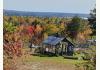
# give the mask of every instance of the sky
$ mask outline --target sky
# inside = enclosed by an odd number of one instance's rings
[[[95,0],[5,0],[3,1],[4,7],[2,8],[9,10],[25,11],[38,12],[55,12],[70,13],[84,13],[89,14],[91,9],[93,9],[94,8],[96,3]]]

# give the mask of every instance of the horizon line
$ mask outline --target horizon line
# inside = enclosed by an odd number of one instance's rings
[[[55,11],[56,12],[50,11],[30,11],[22,10],[10,9],[3,9],[3,11],[6,10],[13,11],[26,12],[31,12],[29,13],[34,12],[38,12],[51,13],[68,13],[70,12],[57,12]],[[75,14],[91,14],[89,13],[77,13],[71,12],[70,13]]]

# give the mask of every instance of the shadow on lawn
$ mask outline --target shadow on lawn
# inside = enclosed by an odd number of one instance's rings
[[[29,55],[35,56],[46,57],[58,57],[59,55],[54,54],[56,53],[46,52],[45,54],[37,53],[33,53]]]

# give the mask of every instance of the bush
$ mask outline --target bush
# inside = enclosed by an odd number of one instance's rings
[[[65,59],[78,59],[78,57],[74,56],[64,56]]]
[[[87,54],[89,53],[84,53],[84,55],[83,59],[86,60],[90,60],[91,58],[92,57]]]

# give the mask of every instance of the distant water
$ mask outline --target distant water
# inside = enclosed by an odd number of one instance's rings
[[[8,10],[3,10],[3,14],[9,16],[33,16],[46,17],[55,17],[53,16],[58,17],[71,17],[78,16],[83,18],[87,18],[91,15],[88,14],[84,14],[76,13],[63,13],[49,12],[28,12],[22,11]]]

